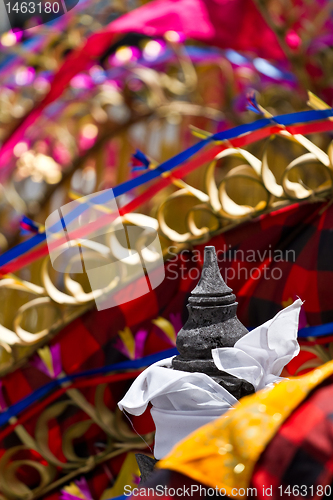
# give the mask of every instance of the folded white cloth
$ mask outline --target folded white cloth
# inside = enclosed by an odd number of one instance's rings
[[[220,416],[238,402],[230,393],[205,374],[171,370],[172,358],[168,358],[152,365],[139,375],[118,405],[120,409],[134,415],[141,415],[146,409],[149,402],[153,405],[151,412],[156,427],[155,446],[154,450],[155,458],[162,459],[178,441],[184,438],[196,429]],[[290,306],[280,312],[271,320],[250,332],[237,342],[233,348],[221,348],[212,350],[214,363],[221,370],[248,381],[258,390],[269,384],[281,380],[279,376],[283,368],[299,351],[297,340],[298,318],[302,302],[299,298]]]
[[[207,375],[200,373],[190,373],[171,369],[172,357],[153,364],[137,377],[124,397],[117,405],[120,409],[134,415],[142,415],[150,401],[153,406],[151,412],[156,428],[154,456],[159,459],[166,455],[179,440],[185,437],[199,427],[221,415],[237,402],[236,398]]]
[[[212,350],[212,354],[215,365],[221,370],[226,372],[239,378],[245,379],[253,385],[256,391],[261,389],[270,384],[281,380],[280,375],[285,365],[299,353],[300,348],[297,340],[299,312],[303,302],[299,298],[293,304],[279,312],[275,317],[250,332],[236,342],[234,348],[218,348]]]

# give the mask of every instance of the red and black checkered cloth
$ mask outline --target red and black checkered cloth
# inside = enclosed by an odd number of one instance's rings
[[[217,249],[230,248],[230,258],[220,262],[222,274],[227,272],[230,277],[228,284],[234,291],[239,302],[238,315],[241,321],[248,327],[256,327],[274,316],[288,301],[295,300],[298,295],[304,302],[304,308],[307,322],[310,326],[333,322],[333,207],[321,203],[295,205],[259,218],[250,223],[246,223],[213,239],[210,243],[215,245]],[[262,271],[259,280],[254,272],[271,253],[277,259],[267,264],[266,280]],[[256,251],[256,262],[248,261],[252,250]],[[235,276],[233,279],[230,268],[235,269]],[[245,267],[249,280],[245,280]],[[246,260],[241,260],[242,252]],[[252,271],[254,278],[249,277]],[[237,273],[238,268],[244,269]]]
[[[289,302],[298,296],[305,301],[303,306],[309,326],[333,322],[333,205],[320,213],[325,207],[323,203],[311,204],[295,205],[244,224],[213,239],[208,243],[215,245],[220,259],[219,263],[222,274],[239,267],[248,269],[247,275],[263,263],[258,259],[253,262],[239,259],[240,249],[247,258],[249,251],[254,250],[261,259],[272,249],[280,249],[285,253],[291,250],[295,252],[295,261],[274,261],[267,265],[272,270],[277,269],[283,272],[280,280],[270,279],[250,279],[246,281],[244,271],[227,281],[239,300],[238,317],[248,327],[255,327],[271,318]],[[189,250],[166,264],[166,278],[160,286],[146,295],[118,307],[101,311],[92,310],[63,329],[50,344],[60,343],[63,368],[67,374],[98,367],[125,359],[114,347],[115,339],[119,331],[129,326],[134,334],[141,329],[147,329],[149,333],[144,351],[144,356],[170,348],[170,344],[161,338],[158,327],[150,322],[159,315],[169,319],[171,314],[180,314],[183,323],[187,320],[186,300],[197,282],[201,266],[204,244],[195,248],[201,252],[201,262]],[[50,380],[28,362],[24,369],[19,369],[3,378],[3,385],[8,405],[13,404]],[[220,251],[230,249],[223,258]]]
[[[270,488],[273,494],[269,496],[272,500],[285,499],[293,497],[322,498],[333,497],[333,378],[329,378],[311,393],[307,399],[296,409],[280,428],[260,458],[256,466],[252,477],[251,486],[256,487],[259,499],[269,498],[262,493]]]
[[[325,203],[295,205],[243,224],[214,238],[210,243],[216,246],[222,274],[231,276],[230,269],[236,269],[235,276],[228,280],[228,284],[234,291],[239,301],[238,316],[247,327],[254,327],[266,321],[298,296],[305,301],[304,307],[307,323],[312,326],[333,321],[333,206]],[[152,320],[160,316],[170,320],[171,314],[179,314],[183,323],[187,318],[186,304],[188,296],[196,284],[200,273],[204,244],[184,253],[166,264],[166,278],[160,286],[146,295],[119,307],[102,311],[92,310],[70,324],[52,340],[51,344],[59,342],[64,371],[69,375],[80,371],[99,367],[126,359],[114,346],[119,331],[129,326],[134,335],[140,330],[147,329],[148,335],[143,354],[148,355],[171,347]],[[2,378],[4,399],[10,406],[51,380],[28,362],[25,366]],[[62,459],[59,447],[59,437],[74,420],[86,418],[85,414],[79,411],[74,415],[70,412],[65,412],[54,421],[50,441],[53,453]],[[107,391],[106,402],[112,410],[131,382],[117,384]],[[97,440],[106,438],[95,429],[80,444],[82,453],[91,453]],[[104,489],[104,481],[95,481],[95,472],[90,472],[89,483],[94,498],[99,498]],[[18,438],[12,432],[0,444],[0,458],[6,449],[19,444]],[[82,389],[87,400],[94,404],[95,388]],[[38,417],[34,416],[25,423],[27,430],[33,434]],[[262,270],[264,265],[275,276],[282,274],[281,279],[266,279]],[[279,250],[280,259],[268,261],[274,250]],[[151,422],[147,421],[139,432],[150,430]],[[255,277],[261,269],[260,280]],[[201,253],[198,260],[197,249]]]

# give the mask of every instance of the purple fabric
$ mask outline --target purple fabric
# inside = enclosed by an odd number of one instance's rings
[[[139,330],[135,336],[135,359],[139,359],[139,358],[143,357],[145,343],[147,338],[148,332],[147,330]]]
[[[59,345],[58,343],[50,347],[52,358],[54,375],[55,379],[62,371],[61,356],[60,343]]]
[[[30,364],[48,376],[52,378],[56,378],[62,371],[61,357],[60,344],[56,344],[50,347],[53,370],[53,374],[49,369],[42,359],[41,359],[39,355],[37,354],[31,359]]]

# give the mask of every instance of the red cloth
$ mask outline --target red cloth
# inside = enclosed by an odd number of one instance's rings
[[[257,487],[257,493],[256,497],[260,500],[268,497],[272,500],[297,498],[301,496],[316,499],[331,496],[332,488],[328,488],[333,483],[333,443],[332,439],[333,431],[333,392],[332,377],[314,390],[311,394],[292,414],[284,423],[278,431],[259,459],[252,476],[251,487]]]

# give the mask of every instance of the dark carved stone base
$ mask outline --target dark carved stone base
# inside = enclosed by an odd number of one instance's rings
[[[219,370],[214,363],[213,359],[186,359],[181,356],[182,355],[178,355],[172,359],[172,367],[177,370],[189,372],[193,373],[196,372],[204,373],[210,376],[214,374],[217,375],[224,373]]]
[[[184,359],[179,355],[174,358],[172,363],[173,369],[192,373],[197,372],[204,373],[211,377],[216,382],[227,390],[237,399],[239,399],[255,392],[253,385],[244,379],[240,379],[218,369],[212,359]]]
[[[238,400],[245,396],[252,394],[255,392],[253,385],[244,379],[240,379],[229,374],[224,374],[224,372],[221,372],[221,377],[211,376],[212,379],[227,390]]]
[[[158,460],[150,457],[146,455],[137,453],[135,455],[139,468],[141,476],[140,477],[140,483],[142,483],[148,480],[154,471],[154,467]]]

